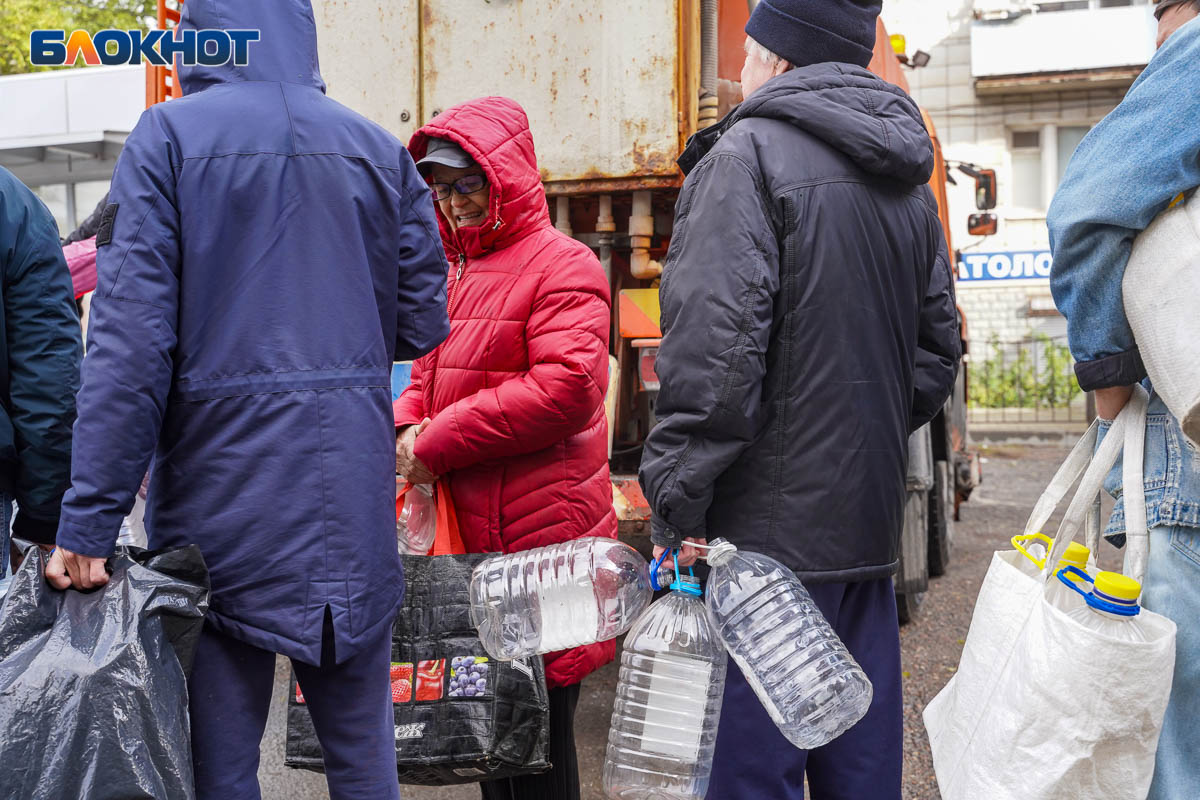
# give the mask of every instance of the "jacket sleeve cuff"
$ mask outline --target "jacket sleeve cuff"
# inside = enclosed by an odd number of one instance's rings
[[[431,471],[436,475],[440,477],[452,470],[443,448],[437,448],[434,436],[430,435],[432,431],[436,435],[434,429],[431,425],[421,434],[417,436],[413,448],[414,456]]]
[[[660,518],[656,515],[652,514],[651,521],[651,541],[653,545],[660,546],[667,548],[678,548],[682,546],[683,535],[680,532],[670,527]]]
[[[1075,366],[1076,376],[1082,390],[1087,391],[1113,387],[1128,386],[1138,383],[1146,377],[1147,373],[1138,348],[1134,347],[1130,350],[1121,353],[1092,360],[1079,362]]]
[[[413,403],[407,402],[403,395],[393,403],[393,415],[396,429],[419,423],[421,419],[418,412]]]
[[[64,519],[59,523],[56,542],[58,546],[84,556],[95,558],[108,558],[113,554],[119,533],[119,526],[111,530],[86,526]]]
[[[59,527],[59,519],[56,517],[52,519],[47,519],[30,516],[27,512],[19,508],[13,524],[12,532],[13,536],[38,544],[51,545],[55,544],[56,534]]]

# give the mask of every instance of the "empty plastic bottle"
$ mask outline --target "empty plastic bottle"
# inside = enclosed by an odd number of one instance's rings
[[[723,539],[716,539],[706,558],[712,569],[707,588],[707,604],[725,646],[781,732],[798,748],[810,749],[822,746],[845,732],[866,714],[874,692],[869,680],[837,636],[794,573],[780,563],[764,555],[741,551]]]
[[[1079,593],[1056,579],[1051,579],[1046,585],[1046,598],[1049,603],[1064,611],[1074,609],[1084,605]],[[1086,575],[1091,552],[1089,548],[1077,542],[1071,542],[1056,567],[1060,571],[1068,567],[1074,567]],[[1081,580],[1074,572],[1069,578],[1074,582]]]
[[[1066,587],[1082,595],[1086,603],[1067,611],[1069,617],[1085,626],[1119,640],[1130,642],[1145,642],[1150,640],[1143,629],[1139,618],[1140,608],[1138,601],[1141,591],[1140,582],[1119,573],[1102,571],[1096,574],[1094,581],[1084,572],[1076,567],[1066,567],[1057,573],[1058,580]],[[1090,591],[1085,591],[1083,587],[1090,585]]]
[[[397,479],[397,504],[398,508],[396,525],[398,551],[404,555],[427,555],[433,546],[436,534],[436,510],[432,486],[420,484],[412,485],[405,489],[403,479]]]
[[[671,584],[671,593],[650,606],[635,622],[624,644],[603,773],[603,790],[610,800],[703,800],[708,790],[726,672],[727,656],[700,596],[702,592],[695,578],[684,577]]]
[[[471,618],[490,657],[507,660],[566,649],[614,638],[628,630],[652,599],[647,562],[636,550],[613,539],[591,537],[491,558],[475,566],[470,584]]]

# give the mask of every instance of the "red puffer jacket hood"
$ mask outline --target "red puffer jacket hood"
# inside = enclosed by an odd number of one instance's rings
[[[427,416],[433,421],[416,439],[415,455],[444,481],[451,494],[468,552],[515,552],[589,536],[616,537],[616,523],[607,463],[608,433],[603,401],[608,383],[609,284],[592,250],[556,230],[551,224],[527,119],[515,101],[492,97],[469,102],[446,111],[415,134],[409,148],[415,160],[424,156],[430,136],[454,141],[483,167],[491,186],[488,219],[481,225],[452,231],[439,209],[438,216],[450,264],[448,299],[452,331],[440,347],[413,364],[412,383],[395,404],[397,425],[415,424]],[[606,642],[546,656],[547,678],[551,687],[571,685],[614,657],[614,643]]]
[[[450,260],[454,261],[460,253],[472,258],[506,246],[540,227],[550,227],[549,211],[537,164],[532,135],[525,112],[515,101],[501,97],[488,97],[471,101],[448,109],[415,133],[410,141],[409,150],[415,162],[425,156],[430,138],[448,139],[458,144],[483,168],[491,187],[488,218],[483,224],[452,231],[438,208],[438,216],[443,242]]]

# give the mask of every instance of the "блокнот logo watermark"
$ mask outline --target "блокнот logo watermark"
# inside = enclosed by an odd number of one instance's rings
[[[158,29],[149,31],[106,29],[93,34],[80,30],[73,31],[68,38],[65,30],[36,30],[30,33],[30,62],[37,66],[71,66],[81,57],[86,65],[122,65],[146,62],[158,66],[170,66],[177,56],[182,65],[217,66],[232,62],[236,66],[247,66],[250,42],[260,41],[260,30],[189,29],[178,33],[176,38],[168,31]]]

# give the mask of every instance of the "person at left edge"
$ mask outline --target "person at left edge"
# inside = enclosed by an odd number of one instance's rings
[[[68,485],[71,450],[71,427],[75,414],[75,393],[78,387],[81,346],[79,324],[71,298],[71,281],[59,242],[55,219],[36,195],[8,171],[0,167],[0,583],[2,587],[9,557],[10,522],[14,536],[51,548],[57,528],[62,497]],[[14,521],[12,514],[14,499],[18,510]],[[18,555],[13,547],[14,568]]]
[[[391,625],[403,592],[394,533],[394,433],[390,405],[390,364],[429,352],[448,334],[444,256],[428,190],[401,143],[381,128],[326,97],[317,62],[316,30],[310,0],[187,0],[180,28],[258,28],[247,66],[178,67],[183,97],[148,108],[126,142],[97,235],[98,271],[75,433],[72,476],[47,577],[57,586],[89,587],[105,581],[104,564],[153,455],[146,523],[151,548],[198,543],[211,571],[212,599],[189,685],[195,783],[199,799],[259,798],[256,772],[278,652],[291,658],[322,744],[331,798],[398,798],[389,675]]]

